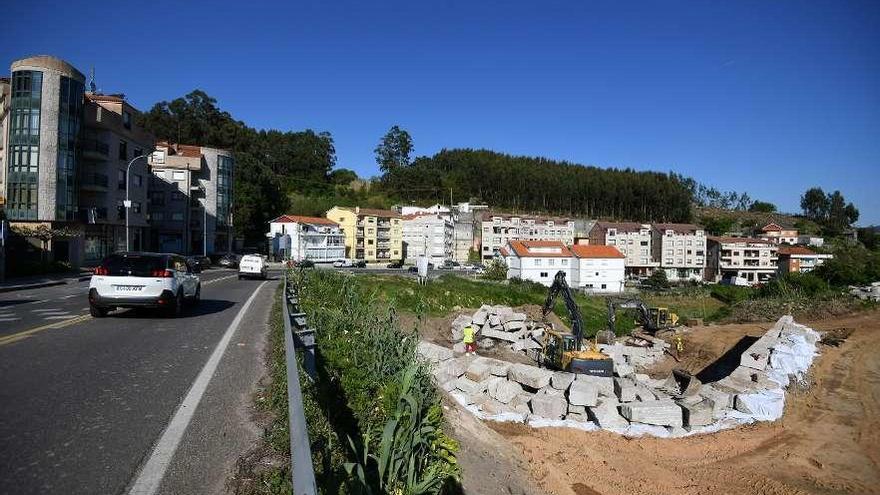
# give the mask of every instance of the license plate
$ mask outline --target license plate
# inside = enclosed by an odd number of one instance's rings
[[[142,286],[126,285],[116,285],[115,288],[117,292],[136,292],[141,290]]]

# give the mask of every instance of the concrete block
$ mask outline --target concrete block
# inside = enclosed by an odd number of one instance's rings
[[[568,393],[569,401],[572,405],[593,407],[597,405],[598,401],[598,388],[595,384],[585,381],[578,380],[572,383]]]
[[[481,382],[487,380],[491,375],[491,371],[489,365],[485,362],[485,358],[478,358],[471,362],[465,373],[466,377],[476,382]]]
[[[657,399],[657,396],[654,391],[645,386],[641,384],[635,384],[635,390],[636,400],[641,401],[653,401]]]
[[[600,396],[611,397],[616,397],[614,387],[614,379],[610,377],[600,377],[584,374],[577,374],[575,380],[592,384],[596,386]]]
[[[532,366],[517,363],[511,365],[507,375],[509,379],[536,390],[545,387],[550,383],[552,372],[550,371]]]
[[[459,342],[463,337],[463,329],[471,323],[471,318],[467,315],[459,315],[452,321],[451,326],[451,337],[453,342]]]
[[[482,330],[482,336],[484,337],[501,340],[507,341],[513,343],[519,341],[520,337],[516,334],[503,331],[493,330]]]
[[[460,341],[462,339],[458,338],[459,341],[454,344],[452,349],[455,356],[456,355],[461,355],[465,353],[466,352],[466,348],[464,343]]]
[[[438,363],[450,359],[454,357],[453,351],[450,349],[430,342],[420,341],[417,346],[417,351],[420,356],[429,362]]]
[[[507,404],[502,403],[496,400],[490,398],[484,402],[480,405],[480,409],[485,413],[494,415],[510,413],[517,412],[514,408]],[[527,410],[526,414],[529,412]]]
[[[587,414],[587,408],[584,406],[575,405],[569,404],[568,407],[568,414]]]
[[[590,421],[588,414],[584,413],[570,413],[565,416],[566,420],[576,421],[585,423]]]
[[[494,327],[498,327],[501,325],[501,321],[500,317],[496,314],[493,314],[489,316],[489,322],[490,326]]]
[[[765,390],[778,388],[778,384],[770,380],[766,372],[743,366],[739,366],[728,376],[730,378],[751,384],[751,390]]]
[[[619,377],[628,377],[634,375],[635,370],[632,365],[616,361],[614,363],[614,374]]]
[[[532,413],[543,418],[554,419],[560,419],[567,413],[568,404],[564,397],[550,394],[536,394],[531,400],[531,409]]]
[[[499,384],[502,382],[507,381],[506,378],[490,376],[486,381],[486,392],[489,396],[494,398],[495,393]]]
[[[480,406],[491,400],[486,394],[482,392],[477,392],[479,393],[468,394],[468,399],[469,403],[478,406]]]
[[[664,400],[653,400],[655,401],[635,402],[620,405],[620,412],[623,417],[632,422],[662,426],[683,426],[683,415],[682,410],[675,402]]]
[[[489,386],[488,389],[489,396],[498,401],[505,404],[511,403],[515,398],[523,393],[522,386],[516,382],[507,380],[499,377],[499,381]]]
[[[492,339],[485,339],[479,338],[476,343],[478,349],[483,350],[489,350],[495,347],[496,341]]]
[[[517,322],[524,322],[527,316],[523,313],[514,312],[511,310],[510,312],[500,313],[499,315],[502,323]]]
[[[472,320],[473,323],[481,326],[485,324],[488,318],[488,312],[480,309],[473,315]]]
[[[704,397],[712,403],[713,409],[713,419],[719,419],[724,416],[726,412],[735,407],[735,395],[728,393],[708,385],[701,388],[700,396]]]
[[[751,345],[741,356],[740,363],[741,366],[751,368],[757,370],[764,370],[768,363],[770,352],[770,343],[759,340]]]
[[[531,414],[530,404],[534,394],[523,392],[514,397],[509,403],[508,405],[513,408],[516,412],[520,412],[526,414]]]
[[[513,343],[511,347],[512,350],[517,352],[522,351],[534,349],[541,349],[542,345],[529,338],[526,338]]]
[[[625,378],[614,378],[614,390],[617,397],[621,402],[631,402],[636,400],[636,388],[633,381]]]
[[[465,393],[470,395],[484,392],[486,390],[487,384],[486,382],[476,382],[470,379],[465,376],[462,376],[455,381],[457,389]]]
[[[434,366],[431,373],[436,384],[441,385],[455,380],[463,374],[463,368],[462,363],[455,361],[457,360],[451,359],[440,363]]]
[[[509,321],[503,323],[503,327],[506,331],[511,332],[527,329],[526,328],[525,322],[521,321]]]
[[[701,401],[693,404],[684,404],[679,402],[683,415],[683,424],[689,426],[703,426],[711,424],[714,420],[713,413],[713,404],[711,400],[705,399]]]
[[[456,389],[456,380],[452,379],[454,380],[449,380],[444,383],[440,384],[438,384],[438,387],[442,390],[446,392],[451,392]]]
[[[499,360],[490,358],[484,358],[490,369],[490,373],[495,376],[506,377],[508,373],[511,363],[509,362]]]
[[[575,374],[566,372],[553,372],[551,379],[551,384],[553,388],[564,391],[567,390],[572,383],[575,379]]]
[[[587,409],[591,420],[595,422],[604,428],[625,428],[630,424],[619,412],[620,403],[614,399],[601,399],[596,407],[591,407]]]
[[[565,392],[554,388],[549,385],[541,389],[536,392],[536,395],[551,395],[557,397],[565,397]]]

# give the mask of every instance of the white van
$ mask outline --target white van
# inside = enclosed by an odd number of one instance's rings
[[[239,262],[239,272],[238,277],[240,281],[244,277],[267,279],[268,265],[266,260],[260,255],[243,255]]]

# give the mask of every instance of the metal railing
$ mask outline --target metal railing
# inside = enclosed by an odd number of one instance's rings
[[[296,288],[289,283],[289,272],[285,272],[283,279],[283,310],[282,317],[284,325],[287,378],[291,465],[293,495],[313,495],[317,493],[306,421],[302,404],[302,397],[296,353],[298,349],[303,352],[303,362],[306,373],[314,379],[315,373],[315,330],[307,327],[306,314],[300,311]]]

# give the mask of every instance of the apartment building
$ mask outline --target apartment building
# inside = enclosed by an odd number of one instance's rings
[[[793,273],[807,273],[812,271],[827,261],[833,258],[833,254],[821,254],[803,246],[780,246],[778,250],[778,266],[780,274]]]
[[[148,237],[148,198],[149,176],[146,153],[152,151],[154,137],[135,123],[140,112],[127,103],[121,95],[105,95],[87,92],[84,96],[84,123],[80,138],[81,160],[79,174],[79,200],[85,223],[84,236],[84,259],[87,264],[95,264],[114,251],[146,249]],[[128,239],[126,235],[126,209],[124,205],[127,196],[131,203],[128,213]]]
[[[624,290],[625,274],[625,257],[615,246],[575,244],[570,249],[574,257],[569,283],[573,287],[578,288],[590,293],[619,293]]]
[[[234,162],[231,151],[192,145],[158,143],[149,158],[150,174],[149,180],[150,234],[150,248],[158,251],[188,254],[208,254],[231,252],[233,219],[232,212]]]
[[[512,240],[547,241],[558,241],[566,245],[572,244],[574,240],[575,223],[570,219],[564,218],[540,217],[499,214],[489,214],[481,221],[481,253],[482,259],[487,260],[494,258]]]
[[[777,244],[786,244],[795,245],[798,241],[798,230],[793,227],[780,225],[779,223],[771,222],[766,225],[761,229],[760,236],[761,239],[769,240]]]
[[[9,121],[8,116],[10,108],[11,89],[10,78],[0,77],[0,208],[5,207],[6,199],[6,179],[7,170],[6,163],[7,143],[9,131],[8,126]]]
[[[589,233],[589,244],[615,246],[625,257],[626,277],[642,277],[651,275],[661,264],[654,257],[654,251],[653,247],[654,241],[651,225],[631,222],[596,222]]]
[[[276,260],[291,260],[295,261],[310,260],[317,263],[332,262],[345,258],[345,237],[339,224],[326,218],[294,215],[283,215],[271,221],[268,235],[271,245],[271,253]]]
[[[453,247],[454,225],[449,215],[445,215],[434,213],[418,213],[402,216],[402,243],[404,258],[407,262],[414,263],[421,256],[426,256],[429,262],[433,263],[437,266],[453,258]]]
[[[824,238],[820,236],[805,234],[800,234],[797,238],[797,244],[807,246],[818,247],[822,247],[824,244]]]
[[[454,221],[454,237],[453,260],[462,263],[468,262],[472,251],[479,254],[481,238],[480,233],[480,215],[489,208],[487,205],[482,205],[472,204],[468,202],[463,202],[457,204],[454,208],[453,223]]]
[[[670,281],[703,281],[706,262],[707,239],[703,228],[693,224],[660,223],[653,225],[652,236],[653,260],[660,262],[660,267]]]
[[[402,260],[403,256],[402,237],[402,224],[401,215],[391,210],[372,209],[356,207],[343,207],[335,206],[326,213],[327,218],[339,224],[345,236],[345,256],[350,259],[363,260],[369,262],[396,261]]]
[[[65,61],[49,56],[36,56],[15,61],[11,65],[11,76],[9,82],[8,110],[3,127],[7,129],[8,140],[5,144],[5,212],[12,226],[24,229],[47,228],[55,232],[65,231],[70,235],[54,237],[47,244],[50,258],[59,261],[67,261],[76,266],[81,264],[83,257],[82,223],[79,209],[78,174],[80,166],[79,139],[83,118],[84,75]],[[40,255],[32,244],[26,255]]]
[[[504,257],[508,267],[507,279],[517,278],[533,281],[551,287],[555,276],[560,270],[565,272],[567,281],[571,282],[574,258],[570,250],[560,241],[519,240],[515,239],[508,241],[507,245],[499,250],[499,255]]]
[[[772,241],[763,239],[731,237],[709,237],[707,245],[708,254],[707,261],[706,280],[714,282],[730,283],[734,285],[754,285],[766,283],[776,276],[778,267],[778,246]]]

